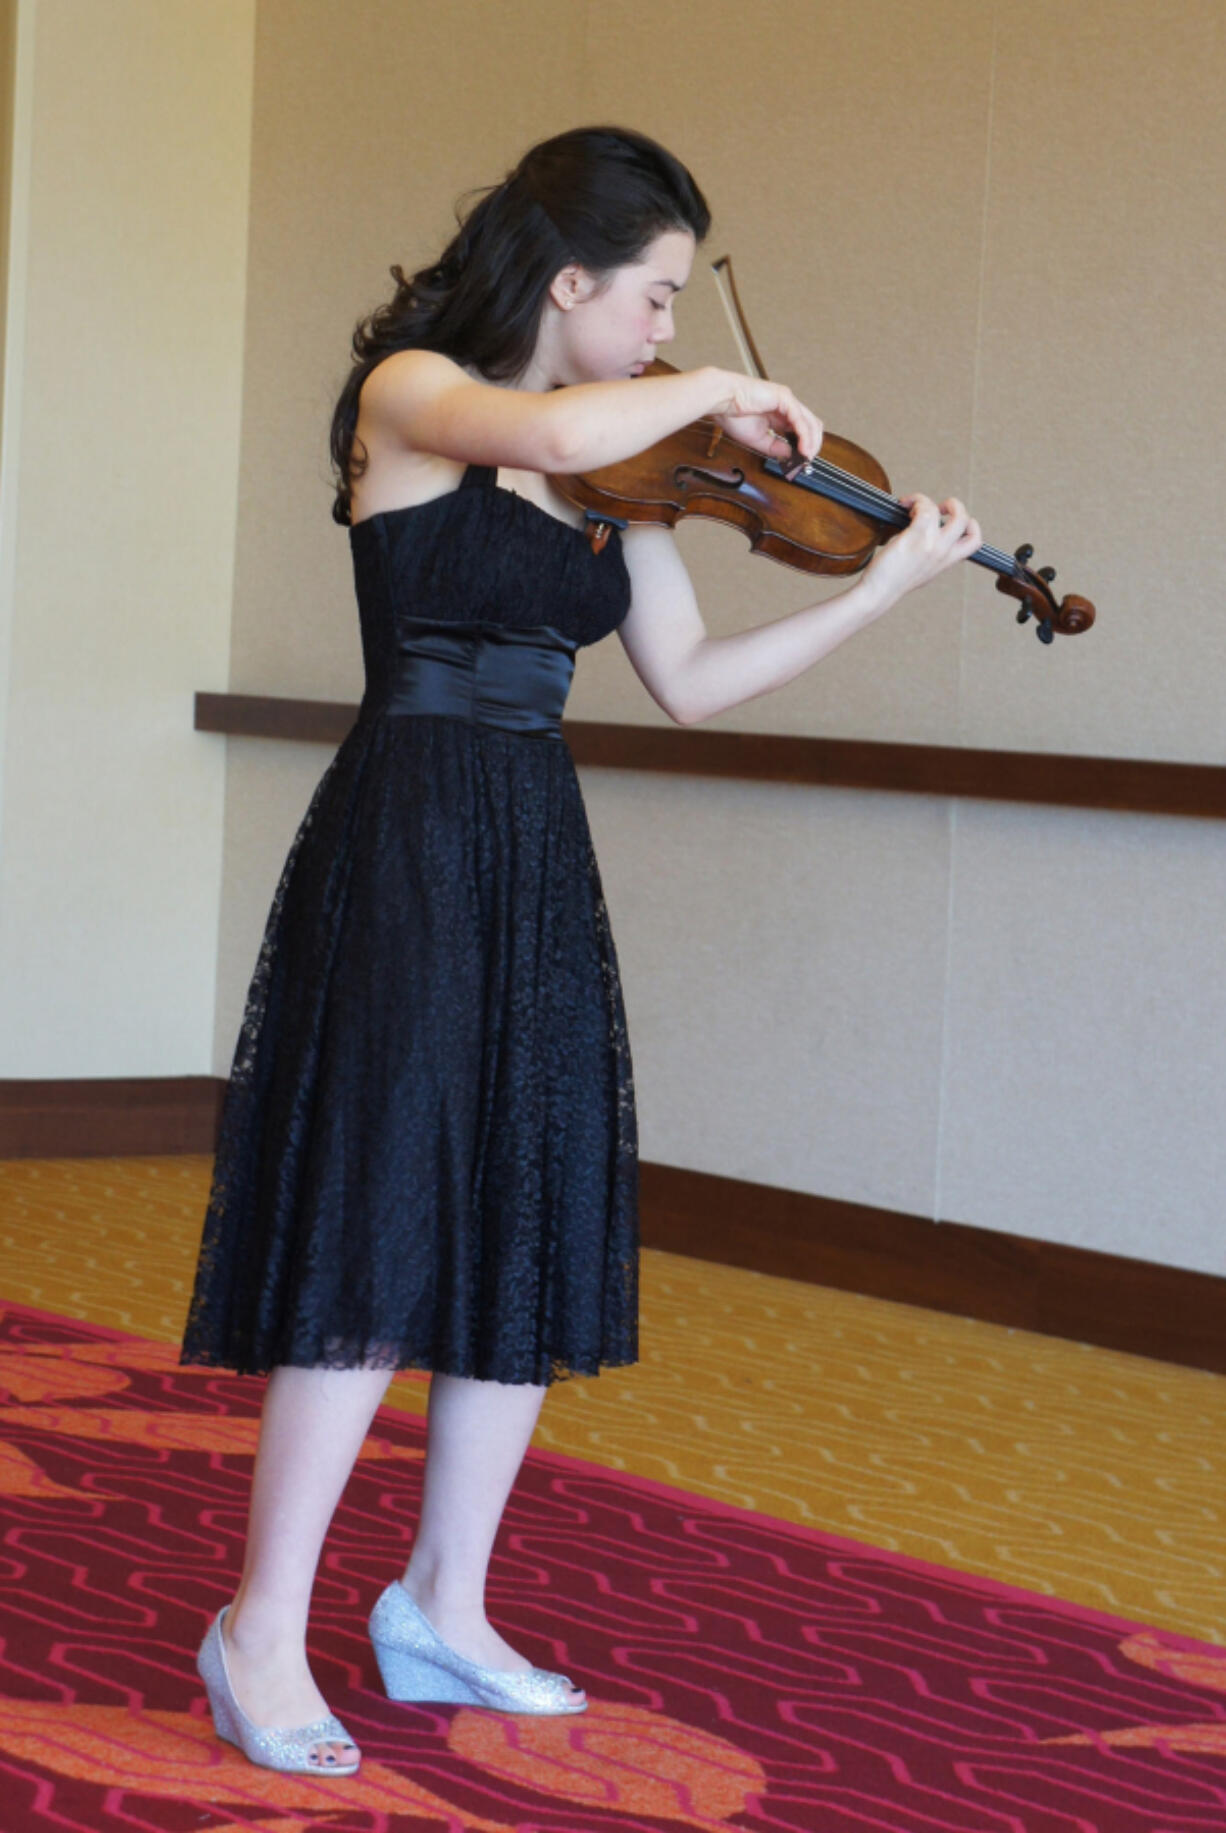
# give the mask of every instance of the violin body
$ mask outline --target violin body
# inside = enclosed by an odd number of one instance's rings
[[[744,531],[754,552],[808,573],[853,575],[867,565],[878,545],[909,523],[910,513],[890,492],[887,475],[874,457],[851,440],[826,432],[817,458],[805,461],[796,455],[786,463],[766,457],[727,434],[715,421],[703,418],[680,429],[638,455],[584,474],[552,475],[549,481],[563,498],[586,511],[593,551],[602,550],[613,527],[639,522],[673,527],[686,515],[721,521]],[[1011,555],[984,544],[967,558],[997,573],[997,590],[1020,601],[1017,622],[1036,618],[1039,639],[1050,644],[1055,634],[1076,635],[1093,625],[1096,610],[1089,600],[1070,594],[1058,603],[1051,590],[1054,568],[1029,569],[1033,548],[1021,546]],[[679,372],[658,358],[644,373],[665,376]]]
[[[889,531],[862,512],[824,497],[798,491],[785,475],[772,473],[762,455],[726,434],[713,420],[701,418],[638,455],[582,475],[550,477],[559,494],[587,511],[590,518],[674,526],[686,515],[724,522],[743,530],[754,552],[805,572],[844,575],[860,572]],[[875,458],[852,441],[827,432],[823,436],[822,456],[839,469],[882,491],[889,491],[888,477]],[[679,373],[658,358],[644,373],[651,376]]]

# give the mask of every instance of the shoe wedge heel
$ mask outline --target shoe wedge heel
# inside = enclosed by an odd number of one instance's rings
[[[474,1689],[459,1677],[442,1669],[438,1665],[390,1645],[376,1642],[372,1645],[388,1699],[401,1703],[423,1701],[427,1702],[468,1704],[481,1703]]]
[[[399,1703],[459,1703],[507,1713],[542,1715],[574,1714],[587,1709],[586,1697],[575,1698],[568,1676],[533,1668],[521,1673],[487,1668],[469,1660],[442,1640],[400,1581],[393,1581],[378,1598],[369,1621],[371,1640],[387,1696]]]

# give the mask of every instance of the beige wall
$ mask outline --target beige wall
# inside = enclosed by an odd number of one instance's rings
[[[225,760],[221,747],[192,730],[192,695],[199,685],[225,678],[228,663],[241,380],[254,0],[19,0],[10,307],[5,357],[3,569],[0,579],[2,822],[0,829],[0,1075],[30,1078],[207,1072],[213,1034]]]
[[[712,722],[737,728],[1220,762],[1224,562],[1216,537],[1226,145],[1226,19],[1217,0],[1169,5],[935,0],[921,20],[896,0],[793,0],[766,9],[676,2],[257,0],[251,142],[251,215],[230,659],[186,655],[171,737],[216,759],[223,741],[190,737],[189,686],[356,699],[362,673],[345,532],[331,523],[326,429],[354,320],[389,291],[388,264],[432,257],[464,189],[496,180],[530,140],[586,120],[621,119],[659,135],[692,164],[717,213],[708,255],[732,250],[756,337],[771,370],[884,460],[896,485],[966,493],[996,546],[1026,541],[1101,613],[1094,633],[1041,650],[978,568],[940,583],[788,688]],[[1222,840],[1219,825],[584,771],[583,778],[627,985],[645,1157],[1191,1266],[1221,1270]],[[284,853],[328,754],[310,747],[230,741],[213,1068],[226,1070],[263,920]],[[747,555],[737,535],[702,526],[679,534],[713,634],[777,616],[830,589]],[[613,640],[584,655],[570,703],[574,717],[662,720]],[[673,354],[678,363],[736,360],[714,292],[697,266]],[[90,995],[87,1030],[55,1060],[129,1065],[119,1001]],[[160,1019],[159,1067],[202,1068],[197,1024]],[[164,900],[133,931],[169,961]],[[202,937],[215,916],[198,881],[186,898]],[[238,35],[240,8],[185,9]],[[182,979],[147,990],[150,1010],[182,998]],[[72,871],[87,877],[95,857],[78,825]],[[144,557],[123,555],[126,584],[144,578]],[[220,410],[189,400],[184,425]],[[158,696],[135,681],[139,717]],[[43,956],[34,986],[60,984]],[[42,1],[56,19],[91,10]]]
[[[0,174],[4,195],[0,208],[3,230],[0,276],[3,288],[0,323],[5,358],[0,379],[0,850],[3,846],[5,748],[3,738],[11,678],[13,564],[15,549],[16,482],[21,390],[21,366],[15,355],[24,343],[24,294],[27,244],[31,84],[28,77],[32,46],[28,15],[22,33],[20,77],[18,70],[18,0],[3,0],[0,9]],[[3,939],[4,907],[0,900],[0,947]],[[2,885],[2,856],[0,852],[0,889]]]
[[[496,180],[531,139],[589,119],[626,120],[662,137],[692,164],[717,213],[708,254],[731,250],[767,366],[886,463],[896,484],[967,494],[996,546],[1028,541],[1101,611],[1094,633],[1041,650],[978,568],[940,583],[780,694],[735,708],[715,726],[1220,762],[1226,568],[1211,503],[1223,368],[1218,322],[1226,258],[1223,16],[1216,0],[1152,6],[937,0],[919,29],[899,3],[705,7],[701,32],[680,4],[387,5],[261,0],[254,113],[252,259],[232,685],[240,689],[356,698],[361,670],[345,536],[330,523],[325,428],[354,319],[387,292],[387,264],[432,256],[464,188]],[[645,1157],[1195,1267],[1222,1268],[1223,853],[1217,825],[584,771],[584,784],[626,980]],[[228,1065],[246,978],[281,858],[326,756],[239,741],[231,749],[217,1067]],[[829,589],[747,556],[737,535],[707,526],[679,533],[712,633],[779,616]],[[662,720],[613,640],[584,655],[570,702],[575,717]],[[677,362],[736,361],[714,292],[699,269],[681,307]]]
[[[6,315],[9,266],[8,255],[10,239],[10,210],[13,186],[12,160],[14,133],[16,30],[16,0],[0,0],[0,342],[3,338]],[[0,369],[0,413],[3,406],[3,375]]]
[[[1226,757],[1217,698],[1226,656],[1226,552],[1216,538],[1217,451],[1226,367],[1218,324],[1226,274],[1226,140],[1219,105],[1226,73],[1221,0],[990,3],[936,0],[919,32],[899,0],[850,7],[800,0],[752,10],[713,0],[699,33],[681,4],[402,3],[261,0],[254,144],[256,186],[245,412],[257,438],[245,443],[234,661],[236,679],[318,694],[360,682],[343,541],[327,518],[326,424],[353,320],[389,290],[387,264],[433,255],[461,191],[495,179],[534,136],[590,118],[625,119],[661,136],[692,164],[717,214],[707,254],[735,253],[743,296],[768,367],[884,461],[896,485],[967,494],[995,546],[1032,542],[1058,584],[1098,601],[1098,629],[1044,653],[981,568],[964,568],[786,690],[723,715],[719,726],[1213,761]],[[739,535],[709,526],[682,534],[712,629],[734,628],[809,602],[815,588],[804,577],[744,555]],[[700,265],[680,307],[676,361],[737,360],[713,287]],[[661,719],[613,643],[591,656],[587,672],[602,709],[633,720]],[[284,598],[287,572],[303,583],[290,608]]]

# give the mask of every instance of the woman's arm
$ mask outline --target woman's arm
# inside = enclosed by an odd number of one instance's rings
[[[497,386],[472,379],[455,361],[437,352],[414,350],[395,353],[377,365],[362,387],[362,403],[374,426],[404,448],[464,462],[557,474],[580,473],[633,456],[693,420],[710,415],[756,450],[780,456],[791,450],[782,430],[789,429],[804,456],[812,457],[821,445],[821,423],[783,386],[711,367],[659,376],[570,385],[544,393]]]
[[[632,586],[632,605],[618,632],[631,662],[650,694],[678,725],[692,725],[786,684],[915,589],[977,549],[982,540],[978,525],[955,498],[939,507],[924,496],[899,499],[912,509],[912,523],[881,548],[862,577],[842,594],[769,623],[713,640],[706,631],[691,582],[670,530],[658,527],[631,528],[621,539]]]

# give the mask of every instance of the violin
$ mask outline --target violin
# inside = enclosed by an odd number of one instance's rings
[[[887,475],[875,457],[850,440],[826,431],[818,456],[805,461],[795,449],[788,460],[765,456],[726,433],[714,420],[704,418],[688,425],[634,457],[585,473],[549,477],[560,496],[585,511],[593,552],[601,552],[613,528],[641,522],[671,527],[688,515],[737,525],[749,538],[752,551],[808,573],[846,575],[862,570],[880,543],[911,521],[907,508],[891,494]],[[984,544],[967,558],[997,574],[997,590],[1020,601],[1018,624],[1035,618],[1038,638],[1049,645],[1057,634],[1077,635],[1095,623],[1095,608],[1089,600],[1069,593],[1058,603],[1051,589],[1055,568],[1030,569],[1034,548],[1023,544],[1012,555]],[[733,319],[734,334],[743,332],[742,356],[747,372],[766,376],[741,314],[728,256],[714,264],[717,275],[726,268],[740,327]],[[647,375],[678,374],[678,370],[659,358],[643,372]]]

